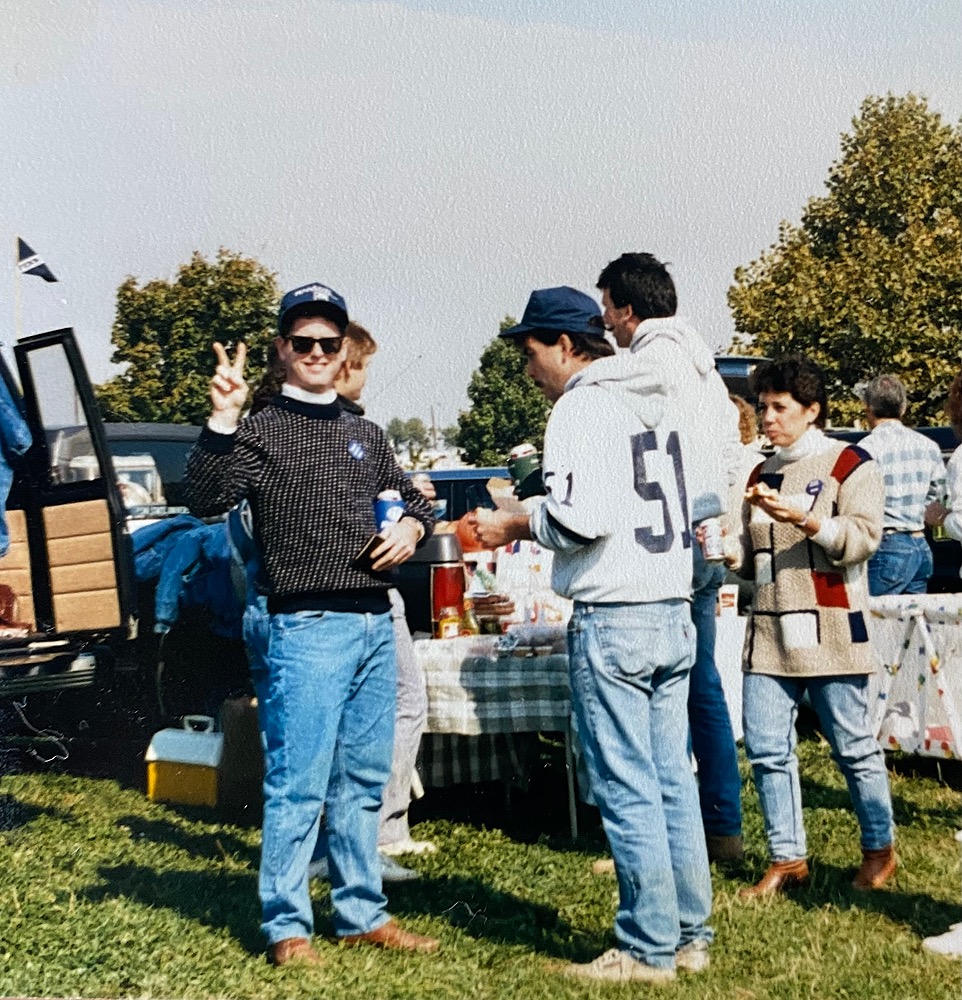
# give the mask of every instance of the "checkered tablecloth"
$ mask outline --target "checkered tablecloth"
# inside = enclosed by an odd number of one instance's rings
[[[570,698],[566,655],[560,654],[544,656],[498,655],[496,635],[439,640],[418,640],[414,644],[418,662],[425,676],[428,699],[428,716],[425,737],[422,742],[421,766],[424,783],[432,786],[515,777],[523,770],[523,753],[514,735],[542,731],[567,731],[570,713]]]

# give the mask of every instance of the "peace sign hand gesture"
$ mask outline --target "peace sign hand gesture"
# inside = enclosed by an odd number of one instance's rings
[[[227,352],[221,342],[214,342],[213,349],[218,363],[210,383],[210,396],[212,404],[212,418],[221,429],[236,428],[248,394],[248,387],[243,375],[247,351],[245,342],[238,343],[233,361],[229,359]]]

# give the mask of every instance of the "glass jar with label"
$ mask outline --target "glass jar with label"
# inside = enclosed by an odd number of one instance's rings
[[[449,605],[441,608],[436,628],[436,633],[435,637],[440,639],[455,638],[460,634],[462,613],[460,608],[455,605]]]
[[[464,610],[461,618],[459,634],[463,636],[476,635],[480,635],[480,626],[474,610],[473,601],[471,598],[466,596],[464,599]]]

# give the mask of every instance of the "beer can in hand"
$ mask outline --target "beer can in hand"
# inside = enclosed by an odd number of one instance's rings
[[[398,490],[385,490],[378,494],[374,506],[375,520],[378,532],[392,524],[398,523],[405,513],[406,506]]]
[[[702,533],[701,546],[705,560],[709,562],[721,562],[724,558],[723,533],[720,517],[711,517],[703,520],[699,523]]]

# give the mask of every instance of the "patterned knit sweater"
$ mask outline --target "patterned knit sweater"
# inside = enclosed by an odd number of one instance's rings
[[[748,484],[760,481],[779,491],[787,505],[810,512],[820,523],[820,531],[810,539],[795,525],[775,522],[756,505],[743,505],[743,526],[750,549],[749,576],[753,568],[756,590],[745,639],[743,671],[770,675],[798,677],[873,673],[877,665],[867,630],[868,598],[866,563],[881,541],[884,493],[879,467],[864,450],[832,441],[816,430],[810,430],[797,458],[787,449],[763,462],[752,474]]]
[[[189,507],[198,516],[212,516],[226,511],[245,496],[251,504],[256,538],[263,557],[274,611],[318,606],[311,598],[341,592],[384,592],[391,585],[389,573],[373,574],[352,566],[353,559],[375,531],[373,504],[380,490],[400,490],[408,514],[424,524],[426,538],[434,525],[431,506],[405,476],[379,427],[364,418],[344,412],[336,402],[321,405],[279,395],[261,411],[243,421],[234,434],[220,434],[205,428],[188,458],[186,482]]]

